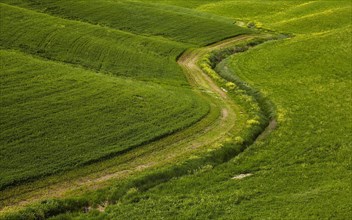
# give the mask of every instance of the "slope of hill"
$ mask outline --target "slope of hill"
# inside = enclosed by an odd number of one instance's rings
[[[18,0],[16,1],[11,0],[2,2],[8,2],[12,4],[40,11],[61,17],[73,20],[79,20],[128,32],[134,33],[139,35],[154,36],[188,44],[199,45],[203,45],[218,41],[222,39],[245,33],[249,31],[234,25],[232,20],[206,13],[202,13],[179,7],[173,7],[161,4],[152,4],[149,2],[144,3],[136,1],[128,1],[124,0],[120,1],[92,0],[84,1],[73,1],[69,0],[57,1],[42,1]]]
[[[112,180],[104,189],[87,193],[83,189],[79,198],[73,197],[44,201],[6,218],[99,219],[287,219],[348,219],[352,216],[351,205],[352,148],[351,63],[352,5],[350,1],[241,1],[237,0],[195,1],[174,0],[108,1],[48,1],[4,0],[2,5],[1,32],[2,80],[2,119],[4,147],[0,149],[7,154],[1,169],[8,171],[1,176],[5,185],[26,175],[31,176],[38,172],[38,168],[31,167],[33,160],[46,167],[41,171],[70,168],[77,161],[84,163],[100,156],[119,152],[190,126],[211,114],[219,132],[199,135],[212,141],[219,137],[219,142],[200,142],[194,135],[196,142],[175,145],[166,156],[171,162],[119,181]],[[181,59],[189,59],[185,77],[175,61],[186,48],[203,46],[238,34],[258,32],[276,35],[268,30],[289,34],[290,38],[281,38],[257,45],[264,40],[250,41],[248,36],[239,41],[222,42],[222,46],[187,51]],[[257,96],[273,103],[276,114],[268,128],[275,129],[270,133],[266,131],[251,146],[242,133],[249,130],[251,135],[268,122],[261,118],[263,107]],[[202,153],[181,155],[175,161],[171,155],[197,147],[200,143],[205,146]],[[213,68],[201,66],[213,79],[204,75],[197,66],[199,55]],[[52,149],[38,148],[37,152],[30,150],[38,146],[51,146],[57,143]],[[148,163],[165,159],[148,157]],[[237,27],[233,23],[251,27],[251,30]],[[200,96],[195,87],[210,95]],[[250,46],[256,46],[243,53],[236,53]],[[39,133],[34,128],[38,127],[49,132]],[[10,154],[10,149],[18,149],[19,154]],[[254,89],[249,93],[243,90],[243,86]],[[81,111],[76,111],[82,102],[86,104]],[[30,166],[23,171],[21,161]],[[17,161],[11,169],[9,161]],[[61,99],[62,105],[52,108]],[[16,190],[4,191],[7,196]],[[153,148],[158,152],[165,152],[160,148]],[[123,111],[123,117],[114,117]],[[11,197],[4,202],[10,205]],[[34,145],[26,150],[29,142]],[[62,131],[58,136],[53,131]],[[89,150],[82,155],[82,149]],[[53,150],[59,154],[50,155]]]
[[[1,50],[2,68],[1,75],[2,79],[1,84],[2,103],[1,114],[1,144],[2,148],[1,159],[1,188],[31,179],[79,166],[98,160],[120,154],[131,148],[137,147],[159,137],[190,125],[207,113],[208,107],[187,89],[180,89],[132,80],[108,76],[54,62],[43,60],[13,51]],[[171,115],[178,115],[174,119]]]
[[[146,20],[125,21],[126,27],[135,27],[136,29],[123,28],[112,22],[119,17],[111,19],[106,16],[89,16],[85,13],[79,14],[59,14],[54,11],[44,10],[32,1],[0,1],[1,17],[0,23],[1,71],[1,172],[0,189],[2,190],[1,209],[15,201],[28,200],[24,195],[37,197],[40,190],[47,199],[46,187],[52,186],[52,182],[78,180],[93,170],[97,173],[102,172],[102,162],[111,158],[122,158],[111,163],[128,164],[137,154],[144,155],[155,147],[168,149],[163,163],[175,156],[180,162],[184,153],[190,154],[198,149],[181,152],[172,152],[173,141],[189,143],[191,137],[210,132],[223,133],[220,129],[213,125],[222,120],[221,108],[206,102],[206,95],[200,94],[195,85],[190,86],[186,77],[176,62],[176,58],[188,47],[201,45],[250,31],[236,26],[223,19],[213,19],[202,13],[179,8],[175,11],[168,8],[168,13],[164,15],[150,5],[133,2],[114,4],[108,1],[100,1],[103,10],[98,12],[104,15],[113,11],[129,10],[131,5],[151,18],[151,14],[159,15],[148,21],[149,29],[144,28]],[[168,28],[156,29],[161,15],[168,19],[168,26],[174,26],[172,33]],[[206,31],[220,26],[224,28],[223,32],[210,34]],[[79,2],[71,1],[71,8],[80,7]],[[94,6],[93,2],[86,6],[88,12]],[[135,148],[142,148],[130,154],[125,154]],[[65,175],[66,170],[79,170],[72,173]],[[62,9],[68,3],[61,1]],[[140,170],[142,165],[136,165],[136,171]],[[54,174],[59,174],[49,178],[45,177]],[[184,20],[191,21],[190,26]],[[71,13],[84,12],[78,10]]]
[[[117,204],[109,206],[104,213],[98,214],[93,212],[89,215],[77,215],[86,218],[95,218],[118,219],[126,217],[132,218],[157,219],[161,218],[174,219],[176,215],[188,219],[254,219],[270,218],[277,219],[348,219],[352,214],[350,207],[351,201],[351,128],[351,69],[351,3],[347,1],[282,2],[262,1],[258,5],[256,1],[220,1],[201,6],[197,9],[246,20],[254,20],[262,23],[263,27],[296,34],[293,38],[265,44],[244,53],[227,58],[217,66],[217,71],[228,78],[236,75],[253,87],[258,89],[277,106],[278,128],[265,139],[257,142],[233,160],[210,171],[206,171],[180,178],[158,186],[144,193],[137,190],[131,196],[127,196]],[[272,16],[255,16],[257,11],[265,13],[275,10]],[[248,178],[239,174],[251,174]]]

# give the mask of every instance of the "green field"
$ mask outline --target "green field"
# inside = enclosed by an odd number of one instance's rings
[[[352,215],[352,137],[352,61],[352,5],[351,1],[260,1],[216,0],[210,1],[158,0],[120,1],[114,0],[58,1],[2,0],[0,27],[1,86],[0,135],[0,193],[4,195],[0,202],[0,218],[9,219],[270,219],[350,219]]]
[[[207,113],[207,104],[196,99],[188,89],[177,89],[155,84],[147,84],[137,81],[97,74],[93,72],[65,65],[43,60],[18,52],[1,50],[2,65],[1,82],[2,92],[1,131],[2,157],[1,161],[2,171],[1,188],[18,182],[56,172],[112,156],[166,135],[188,126]],[[176,115],[175,119],[169,115]]]
[[[98,1],[94,0],[82,1],[37,1],[22,0],[16,1],[10,1],[10,3],[60,17],[72,20],[76,20],[99,25],[139,35],[150,36],[184,43],[194,45],[202,45],[221,40],[221,39],[244,33],[249,31],[234,26],[232,20],[222,17],[210,14],[200,13],[183,8],[177,8],[165,5],[156,5],[133,1]]]
[[[153,36],[149,37],[89,23],[65,19],[14,6],[1,4],[2,17],[1,21],[2,73],[2,129],[1,137],[3,154],[1,159],[2,167],[1,189],[7,186],[63,170],[111,157],[127,150],[147,143],[186,127],[201,119],[209,111],[206,103],[192,93],[180,67],[175,63],[176,57],[188,46],[183,43]],[[233,30],[229,28],[227,33],[215,36],[219,39],[208,39],[201,43],[210,42],[246,31],[240,28]],[[201,29],[197,36],[205,35]],[[225,22],[224,26],[232,27]],[[17,151],[15,158],[12,154]]]
[[[201,13],[190,14],[189,10],[179,8],[176,12],[171,8],[165,17],[169,17],[169,23],[165,26],[175,26],[173,32],[166,28],[156,29],[155,22],[160,19],[149,14],[159,12],[148,5],[130,2],[120,3],[102,2],[104,7],[100,12],[108,13],[107,8],[117,11],[125,9],[128,15],[131,3],[153,20],[148,21],[150,28],[147,33],[142,33],[146,24],[136,24],[141,20],[131,21],[125,16],[113,18],[92,16],[88,18],[86,13],[75,14],[75,19],[68,19],[69,14],[43,11],[44,3],[36,4],[31,1],[4,1],[0,4],[1,10],[1,90],[1,172],[0,190],[9,189],[9,196],[18,188],[12,186],[26,187],[26,183],[41,179],[46,176],[77,168],[112,158],[167,136],[190,126],[202,119],[210,112],[209,104],[201,97],[193,92],[175,59],[188,47],[206,44],[250,31],[236,26],[222,18],[212,19]],[[134,31],[118,26],[111,21],[125,19],[125,26],[134,27]],[[219,26],[224,28],[224,32],[211,35],[206,32]],[[213,112],[202,126],[211,123],[215,116]],[[88,11],[98,2],[84,5]],[[185,24],[184,19],[194,21],[190,24]],[[186,28],[197,30],[190,33]],[[176,37],[175,32],[180,32]]]

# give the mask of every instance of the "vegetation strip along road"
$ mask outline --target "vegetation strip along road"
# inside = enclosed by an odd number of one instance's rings
[[[203,48],[193,49],[188,50],[181,55],[178,60],[195,92],[208,100],[211,106],[210,113],[202,120],[189,128],[179,132],[160,140],[139,148],[134,149],[123,155],[104,161],[61,174],[52,176],[15,188],[11,188],[4,190],[1,205],[6,211],[16,207],[23,206],[33,202],[54,197],[61,197],[79,192],[81,188],[93,190],[107,185],[109,180],[124,179],[142,171],[148,169],[155,169],[181,161],[193,152],[205,152],[211,148],[218,148],[222,142],[243,128],[245,120],[244,116],[236,115],[245,110],[239,106],[206,74],[201,70],[197,64],[201,57],[213,50],[220,49],[229,45],[251,39],[255,36],[247,35],[242,35],[219,42]],[[159,158],[158,162],[155,162],[154,158]]]

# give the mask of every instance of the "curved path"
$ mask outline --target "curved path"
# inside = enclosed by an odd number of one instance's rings
[[[233,134],[244,128],[244,122],[239,113],[244,110],[230,99],[224,91],[206,74],[197,65],[198,60],[204,55],[212,50],[222,48],[238,42],[254,38],[254,36],[248,35],[234,37],[202,48],[188,50],[181,55],[177,62],[183,69],[195,93],[206,99],[210,105],[210,112],[204,119],[192,126],[184,130],[152,143],[132,150],[123,155],[101,162],[80,168],[75,170],[52,176],[30,183],[20,186],[3,190],[0,202],[0,211],[10,211],[14,208],[21,207],[33,202],[55,197],[62,197],[81,193],[88,190],[92,190],[106,186],[113,180],[123,179],[141,172],[147,169],[156,169],[177,163],[195,154],[205,152],[210,148],[214,148],[219,147],[222,142]]]

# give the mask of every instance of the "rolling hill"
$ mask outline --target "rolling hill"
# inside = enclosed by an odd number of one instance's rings
[[[351,58],[352,6],[351,1],[259,1],[217,0],[213,1],[153,0],[126,1],[122,0],[54,1],[2,0],[0,25],[1,85],[1,136],[0,189],[3,196],[1,203],[4,219],[234,219],[347,219],[351,217],[351,155],[352,108],[351,104],[352,70]]]

